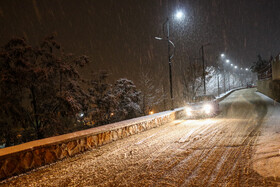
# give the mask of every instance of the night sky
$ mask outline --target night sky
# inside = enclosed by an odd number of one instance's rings
[[[274,0],[168,0],[59,0],[0,0],[0,41],[1,47],[13,37],[24,37],[33,44],[37,44],[47,35],[57,33],[57,39],[66,51],[79,55],[88,55],[92,61],[88,70],[108,69],[114,78],[127,77],[137,82],[137,78],[140,71],[147,71],[154,75],[167,74],[167,46],[165,42],[154,40],[155,36],[163,36],[162,29],[162,24],[169,16],[170,22],[171,40],[176,44],[176,52],[173,62],[173,69],[176,82],[176,73],[180,68],[179,64],[186,63],[191,59],[199,57],[199,49],[202,44],[211,43],[205,49],[207,64],[214,64],[219,54],[224,52],[233,63],[241,67],[249,67],[259,53],[265,58],[277,55],[280,51],[280,0]],[[185,14],[184,20],[179,21],[174,19],[174,13],[179,9],[183,10]]]

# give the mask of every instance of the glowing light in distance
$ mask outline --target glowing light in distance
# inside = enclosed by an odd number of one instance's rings
[[[231,61],[228,59],[226,59],[226,63],[229,63]]]
[[[233,67],[236,69],[239,67],[237,66]]]
[[[210,114],[212,112],[213,108],[210,104],[207,104],[203,106],[203,109],[206,114]]]
[[[150,116],[151,115],[155,113],[152,111],[149,112]]]
[[[177,13],[175,15],[178,20],[179,18],[179,20],[183,18],[184,14],[182,11],[177,11]]]
[[[222,53],[221,56],[222,58],[225,57],[225,54]]]
[[[230,65],[233,66],[233,64]]]
[[[248,68],[246,68],[246,71],[248,71]]]
[[[190,116],[192,115],[192,109],[190,107],[186,107],[185,110],[187,115]]]

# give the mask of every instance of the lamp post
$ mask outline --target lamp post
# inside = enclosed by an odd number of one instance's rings
[[[219,56],[221,56],[221,60],[223,68],[223,78],[224,80],[223,81],[224,93],[226,92],[226,75],[224,74],[226,74],[225,70],[225,66],[224,59],[227,64],[231,61],[229,59],[225,59],[225,54],[223,53]]]
[[[171,107],[172,111],[174,109],[173,100],[173,94],[172,77],[172,66],[171,59],[173,58],[175,50],[175,46],[173,42],[169,39],[169,27],[168,18],[166,22],[164,22],[168,25],[167,28],[168,28],[167,31],[166,41],[168,42],[168,56],[169,72],[169,77],[170,91],[171,103]],[[173,47],[173,52],[171,55],[170,50],[170,43]],[[155,39],[164,41],[164,39],[159,37],[155,37]]]
[[[225,54],[223,53],[219,56],[221,56],[222,65],[223,71],[223,86],[224,94],[226,92],[226,88],[225,79],[225,67],[223,61],[223,60],[225,56]]]
[[[170,91],[171,103],[171,107],[172,111],[174,109],[173,96],[172,76],[172,64],[171,59],[173,58],[175,50],[175,46],[173,42],[169,39],[170,35],[169,23],[169,19],[168,16],[166,20],[163,24],[163,34],[165,34],[164,29],[166,26],[167,32],[165,36],[167,38],[165,39],[159,37],[155,37],[155,39],[160,40],[167,41],[168,49],[168,55],[169,73],[169,77]],[[175,18],[177,19],[181,19],[185,16],[184,15],[182,11],[178,11],[175,15]],[[171,55],[170,50],[170,43],[173,47],[173,52]]]

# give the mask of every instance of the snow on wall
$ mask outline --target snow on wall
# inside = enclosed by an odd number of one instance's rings
[[[94,128],[49,138],[34,141],[6,148],[0,149],[0,180],[13,176],[44,165],[52,163],[57,161],[97,147],[144,131],[164,124],[184,116],[184,108],[180,108],[173,111],[160,112],[156,114],[132,119],[115,123]]]

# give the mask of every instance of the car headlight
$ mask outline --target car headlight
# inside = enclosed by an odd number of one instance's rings
[[[212,112],[213,108],[210,104],[207,104],[203,106],[203,109],[206,114],[210,114]]]
[[[185,110],[187,115],[190,116],[192,115],[192,109],[190,107],[186,107]]]

